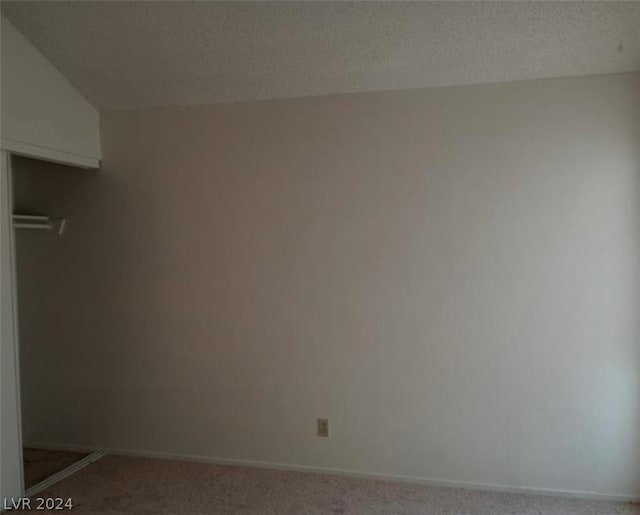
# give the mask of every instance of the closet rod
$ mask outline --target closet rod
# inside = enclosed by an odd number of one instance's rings
[[[17,229],[31,229],[48,230],[52,230],[53,226],[50,224],[44,224],[28,223],[14,222],[13,227]]]
[[[57,231],[60,236],[63,233],[66,226],[66,218],[53,218],[42,215],[28,215],[14,214],[12,217],[13,227],[17,229],[53,230],[57,227]]]
[[[17,220],[30,220],[47,222],[51,219],[47,216],[43,215],[29,215],[17,214],[13,214],[13,216],[12,217],[14,221]]]

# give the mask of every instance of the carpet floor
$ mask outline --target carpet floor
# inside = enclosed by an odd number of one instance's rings
[[[231,514],[254,515],[486,515],[640,515],[640,504],[579,500],[531,495],[488,492],[343,477],[319,474],[224,466],[187,462],[116,456],[106,456],[40,493],[36,497],[71,497],[74,505],[73,512],[77,514]]]
[[[81,453],[51,450],[41,449],[23,448],[23,463],[25,488],[29,488],[59,471],[69,466],[86,455],[85,453]]]

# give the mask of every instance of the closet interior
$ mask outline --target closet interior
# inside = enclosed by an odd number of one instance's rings
[[[76,251],[81,231],[74,231],[67,214],[68,199],[77,197],[88,184],[95,180],[95,175],[78,168],[13,155],[12,160],[13,225],[14,234],[18,332],[20,351],[19,355],[24,485],[27,492],[41,489],[61,474],[65,475],[91,461],[93,449],[71,449],[61,444],[78,430],[77,417],[86,406],[68,394],[67,387],[70,367],[75,359],[81,359],[84,354],[80,348],[58,348],[55,343],[62,341],[71,346],[89,346],[91,342],[90,332],[80,335],[70,333],[69,317],[83,316],[81,308],[73,306],[77,302],[84,302],[74,293],[74,286],[60,273],[68,264],[68,255]],[[74,375],[80,383],[84,378]],[[76,221],[80,213],[73,213]]]

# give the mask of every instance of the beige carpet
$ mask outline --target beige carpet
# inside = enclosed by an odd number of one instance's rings
[[[539,515],[543,514],[586,515],[640,514],[640,504],[576,500],[528,495],[495,493],[349,478],[328,475],[221,466],[187,462],[112,456],[106,456],[70,477],[42,492],[38,496],[72,497],[74,504],[73,513],[88,514],[199,514],[304,515],[317,514],[340,515],[428,515]]]
[[[24,474],[25,488],[29,488],[59,471],[69,466],[86,455],[85,453],[80,453],[42,449],[24,448],[23,452]]]

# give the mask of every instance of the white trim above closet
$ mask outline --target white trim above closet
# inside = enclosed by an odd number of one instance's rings
[[[40,145],[21,142],[2,137],[0,142],[1,148],[10,152],[14,155],[29,157],[51,162],[69,165],[85,169],[96,169],[100,167],[100,159],[93,157],[80,155],[68,152],[45,147]]]

